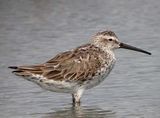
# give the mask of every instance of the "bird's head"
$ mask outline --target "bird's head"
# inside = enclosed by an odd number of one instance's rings
[[[118,38],[114,32],[110,31],[104,31],[102,32],[98,32],[92,39],[92,44],[95,45],[95,46],[100,48],[105,51],[113,51],[115,49],[122,48],[136,51],[144,53],[151,55],[151,53],[146,51],[139,48],[137,48],[133,46],[120,42]]]

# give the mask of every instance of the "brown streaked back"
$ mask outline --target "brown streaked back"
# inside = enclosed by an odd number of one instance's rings
[[[96,74],[97,70],[101,68],[104,64],[107,59],[111,56],[100,49],[91,44],[87,44],[82,46],[81,46],[71,51],[64,52],[57,55],[53,58],[45,63],[37,65],[29,66],[24,66],[16,67],[18,68],[14,71],[16,75],[25,76],[31,76],[35,74],[40,75],[41,75],[47,79],[52,79],[56,81],[68,80],[71,81],[76,81],[81,80],[79,81],[84,81],[90,77],[94,76]]]

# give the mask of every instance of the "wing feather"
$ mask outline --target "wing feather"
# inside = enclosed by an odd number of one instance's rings
[[[95,49],[95,47],[86,45],[82,47],[80,47],[72,51],[69,51],[61,53],[56,56],[50,60],[43,64],[30,66],[21,66],[16,69],[15,73],[18,75],[24,76],[28,76],[34,74],[38,74],[43,76],[47,78],[47,79],[60,80],[78,81],[80,80],[82,81],[87,79],[88,77],[93,76],[96,74],[98,68],[101,68],[102,64],[102,60],[103,59],[99,58],[100,53],[102,53],[102,57],[103,56],[105,55],[103,53],[98,50]]]

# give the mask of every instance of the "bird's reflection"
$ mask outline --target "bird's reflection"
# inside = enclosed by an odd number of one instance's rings
[[[115,113],[113,111],[109,110],[104,110],[100,108],[98,108],[94,106],[70,106],[72,107],[67,107],[62,110],[63,109],[59,110],[55,111],[56,112],[46,113],[44,117],[41,118],[115,118]]]

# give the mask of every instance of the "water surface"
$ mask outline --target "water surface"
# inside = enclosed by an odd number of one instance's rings
[[[160,58],[160,21],[160,15],[159,0],[133,0],[135,1],[123,0],[119,1],[115,0],[0,0],[0,81],[0,118],[7,118],[73,118],[77,117],[82,118],[84,117],[89,118],[160,118],[160,66],[159,62]],[[13,75],[7,67],[10,65],[37,64],[45,61],[62,51],[68,50],[80,45],[88,42],[92,36],[98,31],[106,30],[104,29],[111,29],[115,31],[121,41],[137,46],[152,52],[152,56],[125,50],[117,50],[116,55],[118,59],[115,67],[108,78],[100,85],[92,89],[85,92],[82,99],[82,105],[78,107],[73,107],[71,103],[71,96],[67,94],[63,94],[55,93],[43,90],[35,84]]]

